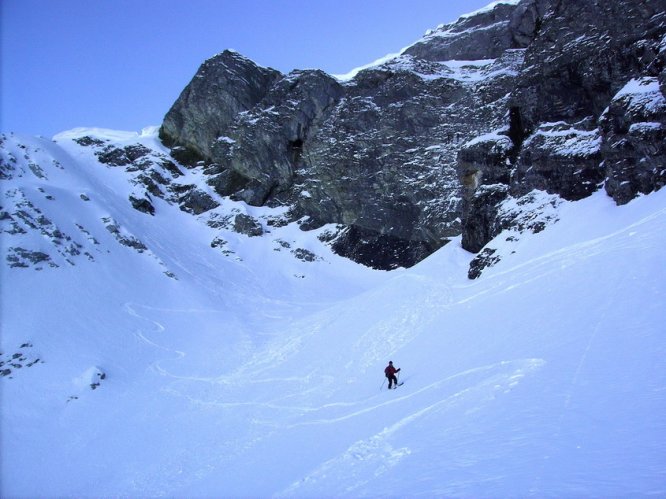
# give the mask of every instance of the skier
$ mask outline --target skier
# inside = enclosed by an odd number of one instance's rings
[[[391,389],[394,384],[396,389],[398,385],[398,379],[397,381],[396,373],[400,371],[400,368],[396,369],[393,365],[393,361],[389,361],[389,365],[384,369],[385,375],[389,381],[388,388]]]

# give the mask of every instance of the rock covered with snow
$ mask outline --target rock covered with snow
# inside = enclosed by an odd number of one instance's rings
[[[178,280],[178,264],[169,264],[160,257],[165,245],[163,240],[181,232],[184,225],[198,227],[204,232],[203,239],[192,243],[194,247],[214,248],[213,253],[237,261],[243,261],[237,250],[251,237],[259,247],[289,244],[291,259],[306,262],[324,261],[320,233],[328,230],[302,232],[297,222],[287,215],[287,208],[254,208],[241,201],[222,197],[211,183],[213,165],[184,165],[171,158],[158,138],[156,128],[137,133],[81,128],[58,134],[53,140],[10,134],[0,134],[0,177],[3,181],[0,193],[0,236],[3,242],[1,264],[12,269],[42,271],[97,264],[115,255],[136,255],[148,266],[155,266],[168,278]],[[146,227],[157,226],[166,218],[170,221],[156,234],[146,237]],[[292,232],[296,232],[318,243],[304,245]],[[189,259],[190,248],[182,256]],[[330,253],[330,248],[324,246],[324,253]]]
[[[570,124],[565,122],[543,123],[524,142],[514,170],[514,177],[511,182],[513,194],[519,196],[535,189],[560,194],[564,199],[577,200],[586,197],[593,193],[603,181],[605,173],[601,165],[601,137],[598,129],[590,119],[578,123]]]
[[[462,232],[464,248],[478,252],[504,223],[496,219],[501,201],[523,196],[536,189],[574,201],[589,195],[605,183],[618,202],[661,187],[659,140],[663,113],[658,108],[648,119],[620,92],[633,78],[650,78],[654,99],[662,95],[666,23],[665,0],[590,2],[550,0],[504,0],[431,31],[399,54],[357,71],[349,79],[336,79],[320,71],[295,71],[287,75],[257,65],[230,50],[205,62],[166,116],[160,134],[177,158],[202,166],[208,183],[219,194],[257,206],[283,206],[288,219],[308,230],[334,222],[341,232],[330,240],[337,252],[364,264],[383,269],[411,266]],[[631,122],[624,137],[622,122]],[[643,173],[631,173],[636,162]]]
[[[658,79],[664,68],[664,34],[666,30],[666,1],[654,0],[640,3],[622,0],[607,2],[552,2],[538,23],[538,31],[525,50],[524,62],[506,105],[507,126],[490,135],[484,134],[463,145],[458,156],[458,175],[463,185],[463,243],[470,251],[478,251],[506,225],[497,202],[519,198],[537,189],[570,200],[582,199],[604,186],[617,203],[625,203],[640,193],[648,194],[664,185],[664,155],[663,151],[664,95]]]
[[[231,89],[226,93],[263,95],[258,101],[245,107],[218,104],[218,114],[225,116],[205,118],[214,111],[215,101],[193,103],[188,111],[185,97],[206,100],[209,93],[197,91],[204,84],[211,87],[235,84],[244,85],[247,78],[237,78],[237,66],[224,62],[233,55],[225,53],[204,64],[165,119],[161,133],[168,145],[199,151],[205,160],[209,183],[220,194],[255,205],[288,206],[291,220],[304,220],[301,226],[307,230],[335,222],[341,231],[333,246],[339,253],[374,267],[387,269],[413,265],[460,233],[460,188],[455,169],[458,147],[484,130],[488,132],[505,125],[504,104],[522,65],[523,50],[511,50],[511,44],[500,50],[480,51],[476,60],[439,60],[435,55],[438,49],[433,37],[426,38],[421,48],[360,71],[349,81],[339,81],[319,71],[297,71],[266,80],[261,92]],[[487,21],[515,9],[515,2],[500,2],[495,8],[459,20],[460,30],[482,32]],[[207,145],[194,146],[180,137],[187,129],[206,128]],[[209,71],[216,58],[215,69],[226,73],[222,75]],[[247,71],[253,75],[260,68],[248,67]]]
[[[423,39],[409,47],[405,52],[419,58],[436,61],[457,60],[474,60],[499,57],[507,50],[527,47],[538,33],[541,21],[549,4],[549,0],[504,0],[495,2],[480,10],[462,17],[453,23],[441,25],[436,29],[428,32]]]
[[[604,155],[608,176],[605,186],[608,193],[620,204],[626,204],[639,193],[647,194],[666,185],[666,99],[663,94],[657,77],[645,76],[631,80],[615,95],[600,121],[604,137]]]

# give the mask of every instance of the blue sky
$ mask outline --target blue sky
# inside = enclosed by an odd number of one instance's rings
[[[343,73],[407,46],[421,37],[427,29],[455,20],[459,15],[485,7],[489,0],[117,0],[1,0],[0,5],[0,130],[47,136],[79,126],[134,130],[161,123],[164,115],[204,60],[228,48],[233,48],[261,65],[287,72],[293,69],[318,68],[334,74]]]

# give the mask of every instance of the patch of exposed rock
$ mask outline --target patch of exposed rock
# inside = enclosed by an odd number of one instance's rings
[[[458,175],[463,187],[463,246],[476,253],[508,226],[499,207],[507,199],[519,199],[536,189],[558,195],[567,200],[577,200],[588,196],[603,186],[618,204],[626,203],[640,193],[647,194],[664,186],[664,73],[666,20],[666,2],[662,0],[639,2],[616,0],[604,2],[577,2],[561,0],[552,2],[539,25],[538,34],[527,47],[523,65],[507,103],[508,127],[476,138],[462,146],[458,155]]]

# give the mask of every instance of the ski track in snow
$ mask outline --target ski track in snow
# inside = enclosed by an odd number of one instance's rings
[[[403,275],[396,278],[393,285],[407,289],[416,289],[415,293],[407,297],[399,304],[395,314],[380,320],[365,331],[361,332],[358,338],[351,346],[350,359],[344,367],[348,369],[369,368],[386,359],[393,357],[396,352],[410,343],[417,337],[419,328],[425,328],[436,319],[436,312],[450,305],[453,301],[453,295],[450,285],[434,283],[431,279],[420,276]],[[428,290],[427,295],[420,291],[427,286]],[[377,301],[382,301],[380,296]]]
[[[195,405],[225,409],[245,407],[272,413],[272,418],[263,420],[260,415],[252,423],[281,430],[288,430],[304,426],[324,425],[333,424],[379,412],[391,406],[398,406],[411,401],[418,407],[420,398],[430,399],[432,391],[445,392],[441,401],[404,418],[401,425],[396,426],[394,430],[428,412],[453,401],[472,388],[468,388],[452,393],[447,388],[448,384],[472,377],[483,376],[484,380],[478,383],[485,385],[493,383],[496,389],[509,390],[523,377],[526,370],[532,370],[544,364],[542,359],[506,361],[471,369],[448,376],[404,395],[398,392],[398,396],[389,400],[369,405],[379,395],[374,395],[354,401],[340,401],[315,405],[284,403],[293,398],[311,400],[329,388],[335,378],[310,373],[303,376],[261,377],[267,366],[254,371],[245,364],[237,375],[204,377],[176,375],[161,366],[161,362],[182,360],[187,356],[186,352],[168,347],[149,338],[143,329],[137,329],[134,333],[137,338],[154,348],[174,354],[166,359],[155,361],[150,367],[159,374],[177,381],[201,383],[219,387],[231,386],[237,390],[241,386],[266,385],[269,391],[271,385],[277,383],[294,383],[294,389],[268,401],[220,400],[223,396],[230,396],[223,391],[214,398],[203,398],[190,395],[186,387],[166,387],[163,391],[182,397]],[[129,303],[124,304],[125,311],[132,317],[149,322],[152,326],[152,333],[164,333],[165,325],[137,312],[139,307],[155,311],[188,313],[204,311],[191,309],[164,309]],[[294,341],[300,345],[303,340],[302,336],[287,342],[286,349],[297,349]],[[399,336],[404,343],[412,339]],[[380,330],[389,329],[384,326],[379,326]],[[498,375],[496,371],[509,371]],[[381,336],[376,342],[384,342]],[[358,343],[366,341],[362,337]],[[311,387],[303,390],[303,385]]]
[[[365,484],[389,472],[414,451],[409,446],[397,445],[400,435],[429,415],[455,410],[466,402],[474,412],[516,387],[525,376],[545,365],[547,361],[538,358],[504,361],[477,367],[447,376],[424,386],[413,384],[392,393],[395,397],[387,400],[374,393],[351,400],[338,390],[331,403],[329,393],[336,383],[335,377],[313,369],[301,375],[278,375],[280,366],[293,360],[307,344],[334,324],[339,313],[335,307],[320,314],[315,324],[292,322],[278,335],[273,335],[257,353],[229,374],[206,377],[175,375],[161,366],[162,362],[182,360],[188,353],[167,346],[149,338],[151,333],[165,333],[163,324],[137,312],[139,307],[161,312],[180,313],[204,312],[200,310],[161,309],[128,303],[124,306],[129,315],[151,323],[151,331],[137,330],[137,337],[150,346],[171,353],[172,357],[154,362],[153,369],[160,374],[182,384],[173,384],[161,390],[202,408],[249,411],[246,424],[253,437],[250,447],[271,439],[276,434],[312,427],[326,428],[356,422],[363,426],[389,412],[399,411],[400,417],[387,427],[355,441],[345,451],[314,468],[304,479],[293,483],[278,495],[310,495],[327,489],[327,484],[348,484],[336,492],[344,495],[362,491]],[[415,275],[397,275],[394,285],[407,289],[428,286],[429,294],[407,294],[396,313],[371,325],[350,344],[350,359],[344,366],[345,370],[373,367],[379,359],[385,359],[410,343],[438,317],[437,311],[518,288],[604,253],[640,249],[654,244],[654,234],[640,227],[666,215],[666,208],[606,235],[569,245],[490,274],[487,279],[462,286],[433,283],[431,279]],[[584,366],[609,309],[616,302],[616,295],[612,294],[607,297],[601,316],[589,334],[565,391],[559,415],[555,420],[552,439],[559,440]],[[548,454],[542,454],[540,464],[536,465],[531,491],[543,490],[543,480],[555,465]],[[280,320],[283,316],[269,311],[263,313]],[[272,386],[280,384],[279,394],[275,395]],[[250,389],[255,400],[248,400],[246,394]]]
[[[491,375],[481,383],[488,383],[493,382],[498,389],[502,387],[508,389],[513,387],[524,374],[525,370],[533,369],[544,364],[542,359],[529,359],[527,360],[505,361],[490,365],[471,369],[447,377],[401,396],[351,412],[347,412],[337,416],[320,418],[284,426],[284,428],[292,428],[300,426],[328,424],[335,423],[369,413],[393,405],[400,405],[425,394],[431,397],[430,391],[440,391],[447,392],[446,385],[451,382],[479,374],[485,375],[496,370],[510,369],[510,373],[502,375]],[[330,404],[326,404],[318,407],[309,407],[304,410],[309,413],[317,413],[342,407],[346,409],[351,406],[364,406],[368,400],[377,397],[373,396],[363,401]],[[449,400],[454,399],[470,389],[466,389],[448,396],[443,400],[406,418],[405,421],[411,420],[415,416],[422,412],[426,412]],[[400,391],[407,391],[403,387]]]
[[[601,316],[590,333],[585,347],[582,351],[565,396],[561,412],[557,421],[553,435],[554,439],[558,439],[565,427],[564,422],[571,405],[573,399],[576,395],[576,388],[579,383],[581,373],[592,348],[596,338],[602,329],[603,323],[616,300],[620,286],[621,277],[617,276],[617,286],[613,287],[614,292],[609,293],[606,303],[603,307]],[[552,465],[549,455],[545,454],[539,467],[535,474],[534,483],[531,489],[535,494],[542,489],[542,478],[545,474],[546,469]],[[630,227],[617,233],[625,233]],[[630,237],[634,233],[629,233]]]
[[[139,305],[128,302],[123,305],[123,307],[126,313],[135,318],[151,323],[154,327],[152,333],[164,333],[166,328],[162,323],[148,318],[138,313],[136,309]],[[137,329],[133,332],[136,337],[143,342],[155,348],[176,354],[171,360],[176,359],[183,359],[187,354],[182,351],[173,349],[157,343],[147,337],[143,329]],[[171,374],[165,369],[160,366],[160,361],[155,361],[150,367],[163,376],[167,376],[176,378],[176,376]],[[150,307],[142,306],[145,308],[155,309],[154,307]]]
[[[287,496],[316,495],[317,491],[328,490],[328,486],[337,487],[333,494],[354,495],[367,483],[380,477],[397,467],[403,459],[414,452],[408,447],[395,447],[397,437],[412,425],[417,425],[422,418],[469,405],[471,410],[476,411],[485,404],[491,402],[500,395],[508,393],[530,372],[542,367],[546,363],[541,359],[527,359],[523,360],[506,361],[471,369],[449,376],[404,396],[332,419],[311,421],[294,425],[331,424],[379,410],[393,404],[419,408],[413,412],[408,411],[394,423],[369,437],[356,441],[340,455],[325,462],[299,481],[294,483],[276,496]],[[427,400],[433,400],[432,394],[420,401],[409,402],[432,390],[439,391],[441,399],[428,405]],[[459,381],[462,388],[448,385]]]

